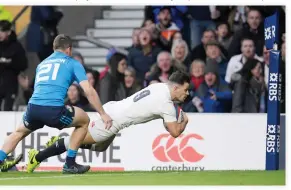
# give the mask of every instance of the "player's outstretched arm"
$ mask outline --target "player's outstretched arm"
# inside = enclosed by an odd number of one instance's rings
[[[165,122],[164,124],[167,128],[171,136],[175,138],[179,137],[181,133],[185,130],[185,128],[188,123],[188,118],[186,114],[184,112],[184,120],[180,123],[175,122],[177,121],[173,122]]]
[[[84,80],[80,82],[80,85],[84,91],[87,98],[89,102],[93,107],[101,116],[101,117],[105,123],[106,124],[106,128],[110,128],[112,124],[112,120],[105,112],[103,108],[99,97],[95,89],[89,84],[88,80]]]
[[[73,66],[73,70],[75,77],[76,80],[80,85],[84,91],[87,98],[89,102],[96,111],[99,112],[100,115],[102,119],[106,126],[106,129],[109,129],[112,125],[112,120],[105,112],[103,108],[99,97],[97,93],[94,88],[90,85],[87,79],[85,70],[83,66],[77,61],[73,60],[71,65]]]

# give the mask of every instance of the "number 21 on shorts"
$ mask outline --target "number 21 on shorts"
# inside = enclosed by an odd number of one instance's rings
[[[58,63],[56,64],[49,64],[41,65],[37,73],[36,78],[36,83],[41,82],[39,81],[56,80],[58,71],[60,66],[60,64]],[[51,74],[51,70],[53,69],[53,71]]]

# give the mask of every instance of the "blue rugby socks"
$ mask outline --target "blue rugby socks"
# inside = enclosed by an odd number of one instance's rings
[[[0,150],[0,164],[2,164],[7,157],[7,155],[4,151]]]
[[[68,167],[69,167],[75,164],[75,159],[77,154],[77,150],[73,150],[69,149],[67,152],[66,163]]]

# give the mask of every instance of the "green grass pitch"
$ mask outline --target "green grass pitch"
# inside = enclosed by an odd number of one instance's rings
[[[0,173],[0,186],[3,185],[285,185],[285,171],[282,170],[278,171],[214,171],[192,172],[115,172],[91,172],[80,175],[73,175],[63,174],[59,172],[38,172],[30,174],[23,172],[14,172]]]

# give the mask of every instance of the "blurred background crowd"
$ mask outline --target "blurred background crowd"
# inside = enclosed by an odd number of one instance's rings
[[[85,66],[89,81],[99,94],[103,104],[112,101],[122,100],[150,84],[167,81],[172,72],[183,69],[191,75],[190,95],[182,105],[184,112],[229,113],[262,113],[267,112],[269,60],[269,54],[264,45],[264,18],[273,14],[277,10],[280,15],[280,40],[279,47],[281,54],[280,73],[282,77],[282,84],[280,108],[281,113],[285,113],[285,7],[281,6],[145,6],[143,21],[140,26],[132,29],[131,46],[124,48],[127,53],[120,52],[118,47],[111,46],[106,53],[106,60],[103,68],[97,70],[88,65],[81,52],[75,51],[72,56]],[[32,6],[29,16],[30,20],[25,33],[25,45],[18,40],[17,35],[14,29],[13,16],[4,8],[0,6],[0,103],[2,111],[19,110],[19,105],[26,105],[33,91],[34,79],[33,74],[26,74],[30,62],[26,52],[33,52],[37,55],[38,63],[46,58],[53,52],[52,43],[55,36],[59,33],[58,26],[61,20],[66,16],[58,7],[42,6]],[[66,103],[80,107],[87,111],[92,111],[78,84],[73,84],[68,90]],[[23,102],[16,101],[18,96],[23,96]]]

